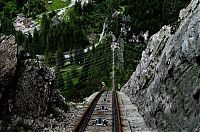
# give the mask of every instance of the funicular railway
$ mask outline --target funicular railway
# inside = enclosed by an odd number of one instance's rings
[[[86,110],[79,121],[76,125],[73,131],[76,132],[98,132],[102,131],[107,132],[122,132],[121,120],[120,115],[120,108],[118,100],[117,92],[113,90],[112,92],[103,90],[99,92]]]

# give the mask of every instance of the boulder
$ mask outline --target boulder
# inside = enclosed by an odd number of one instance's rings
[[[55,76],[52,70],[40,61],[34,59],[30,59],[29,54],[25,53],[24,49],[16,44],[14,36],[4,36],[0,38],[0,84],[0,120],[4,116],[13,113],[13,112],[18,115],[37,117],[47,114],[50,107],[63,107],[60,109],[67,109],[66,105],[65,100],[60,93],[59,90],[53,88],[53,81]]]
[[[50,84],[53,78],[53,74],[51,74],[51,72],[49,68],[48,68],[40,62],[34,60],[29,59],[24,61],[24,66],[22,71],[18,79],[16,90],[15,100],[16,112],[23,115],[35,116],[36,117],[43,115],[45,115],[48,108],[49,103],[50,99]]]
[[[0,117],[4,117],[2,115],[6,113],[10,113],[8,112],[11,111],[11,102],[13,102],[13,97],[12,99],[13,92],[13,88],[15,84],[15,80],[17,63],[17,45],[13,36],[2,36],[0,40]]]

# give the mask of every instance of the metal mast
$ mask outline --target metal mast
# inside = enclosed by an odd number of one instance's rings
[[[114,72],[115,68],[115,59],[114,61],[115,55],[115,50],[116,46],[114,42],[113,41],[111,46],[112,50],[112,86],[113,88],[112,89],[114,92],[115,88],[115,70]]]

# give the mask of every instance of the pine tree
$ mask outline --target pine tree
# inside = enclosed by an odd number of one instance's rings
[[[46,50],[44,55],[45,57],[45,63],[49,65],[50,66],[55,66],[55,62],[53,53],[50,52]]]
[[[61,73],[59,68],[56,68],[56,72],[55,70],[56,74],[55,85],[56,88],[62,91],[64,91],[65,85],[62,73]]]
[[[45,54],[44,53],[46,49],[46,47],[47,43],[46,45],[47,41],[46,42],[47,35],[42,32],[40,32],[40,38],[39,42],[41,47],[41,54]]]
[[[22,32],[20,31],[16,31],[15,36],[16,41],[18,45],[22,45],[24,41],[24,36]]]
[[[77,67],[73,67],[71,73],[71,74],[73,78],[77,78],[78,76],[78,72],[76,68]]]
[[[24,40],[23,45],[22,45],[24,49],[25,49],[28,53],[30,48],[29,47],[29,42],[27,37],[25,37]]]
[[[73,100],[75,95],[76,96],[77,96],[76,91],[74,88],[74,84],[73,83],[71,74],[68,72],[67,71],[66,80],[66,94],[67,100]]]
[[[23,7],[26,1],[27,0],[16,0],[16,5],[18,9]]]
[[[60,67],[59,68],[63,67],[64,63],[64,59],[63,54],[61,48],[57,48],[59,49],[56,51],[56,59],[55,57],[56,61],[56,67]]]
[[[32,57],[33,55],[33,53],[35,50],[32,44],[32,40],[33,40],[31,33],[29,31],[28,36],[28,40],[27,38],[28,42],[28,50],[31,55]]]
[[[83,63],[84,59],[84,49],[82,48],[78,50],[75,50],[75,52],[74,56],[75,54],[74,58],[75,64],[79,65]]]
[[[45,13],[42,17],[41,26],[41,30],[46,33],[47,33],[48,29],[49,31],[50,25],[50,21]]]
[[[14,35],[15,33],[15,29],[10,19],[5,16],[5,13],[1,20],[1,24],[2,32],[6,35]]]
[[[73,85],[72,76],[70,73],[70,72],[65,73],[67,74],[66,77],[66,89],[68,90],[72,90],[73,89]]]
[[[39,33],[36,28],[34,30],[32,42],[33,52],[33,56],[35,56],[37,54],[41,54],[41,49],[42,51],[39,41],[40,36],[39,38]]]

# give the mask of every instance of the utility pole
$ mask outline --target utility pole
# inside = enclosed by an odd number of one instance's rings
[[[123,71],[124,69],[124,55],[123,57],[124,51],[124,39],[122,38],[121,37],[120,35],[117,42],[118,44],[118,51],[119,65],[118,63],[120,71]]]
[[[112,89],[114,92],[115,88],[115,70],[114,72],[115,68],[115,60],[114,62],[115,54],[115,50],[116,46],[114,42],[113,41],[111,46],[112,52],[112,86],[113,88]]]

